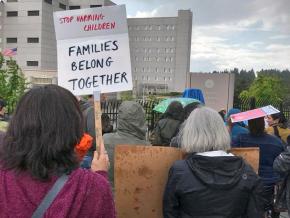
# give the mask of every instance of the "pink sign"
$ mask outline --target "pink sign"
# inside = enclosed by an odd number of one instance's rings
[[[233,123],[238,122],[249,120],[257,118],[262,117],[273,114],[275,114],[281,112],[272,106],[270,105],[268,106],[267,106],[260,108],[247,111],[236,114],[231,115],[231,120]]]

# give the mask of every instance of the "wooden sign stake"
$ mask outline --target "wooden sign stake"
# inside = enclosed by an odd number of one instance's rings
[[[101,117],[102,113],[101,109],[100,94],[101,94],[100,91],[94,91],[93,96],[94,94],[94,111],[95,117],[94,115],[95,121],[95,126],[96,140],[96,144],[99,155],[102,151],[106,150],[104,148],[104,146],[102,134],[102,128]]]

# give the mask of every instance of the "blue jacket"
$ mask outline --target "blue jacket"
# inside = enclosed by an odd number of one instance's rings
[[[259,167],[259,175],[262,179],[264,185],[271,186],[280,180],[280,177],[278,173],[274,172],[273,168],[273,164],[276,157],[283,151],[284,151],[284,147],[281,140],[278,138],[265,133],[261,136],[253,136],[249,133],[245,133],[247,134],[241,134],[234,138],[232,142],[232,147],[258,147],[258,145],[260,150]]]
[[[232,140],[234,139],[232,138],[236,138],[239,134],[245,133],[249,133],[249,130],[247,128],[243,127],[239,124],[238,123],[233,125],[230,133],[231,139]]]

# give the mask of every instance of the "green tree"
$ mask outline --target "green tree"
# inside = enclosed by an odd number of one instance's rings
[[[285,95],[285,87],[284,87],[280,78],[276,76],[273,76],[259,75],[253,82],[249,88],[248,90],[245,90],[240,94],[240,98],[244,99],[245,98],[255,97],[257,101],[263,100],[261,101],[266,100],[269,102],[281,102],[283,99]]]
[[[11,113],[14,109],[19,99],[23,94],[27,87],[27,84],[24,75],[18,65],[17,65],[16,61],[11,58],[9,59],[11,60],[6,61],[6,66],[4,65],[5,61],[5,60],[2,54],[0,54],[0,97],[4,99],[7,103],[8,111],[8,113]]]

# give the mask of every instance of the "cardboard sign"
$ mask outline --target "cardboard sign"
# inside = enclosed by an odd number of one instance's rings
[[[232,148],[230,151],[230,153],[234,154],[235,156],[239,156],[243,158],[247,163],[251,165],[255,172],[258,174],[259,166],[259,161],[260,151],[259,147],[246,147],[242,148]]]
[[[122,145],[118,145],[115,149],[115,178],[115,197],[117,212],[119,218],[131,218],[135,217],[142,218],[158,218],[163,217],[162,208],[162,202],[164,190],[167,181],[169,169],[176,160],[182,159],[183,154],[179,149],[170,147],[146,146]]]
[[[63,87],[69,90],[76,95],[85,95],[92,94],[96,90],[101,90],[102,93],[132,90],[132,83],[131,68],[129,44],[128,31],[125,5],[113,6],[75,10],[54,12],[54,21],[56,33],[58,58],[58,84]]]
[[[231,120],[233,123],[238,122],[254,119],[261,117],[264,117],[268,115],[279,113],[280,111],[273,107],[274,106],[268,105],[270,106],[267,106],[260,108],[247,111],[231,115]]]

